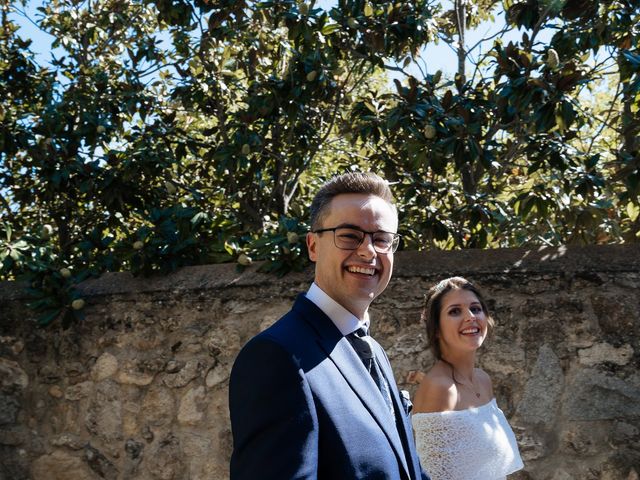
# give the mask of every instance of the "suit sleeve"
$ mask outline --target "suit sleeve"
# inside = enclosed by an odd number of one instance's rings
[[[318,451],[318,425],[312,394],[299,362],[280,345],[264,337],[257,337],[248,343],[239,354],[232,369],[229,387],[229,403],[232,431],[234,444],[230,468],[230,480],[280,479],[317,479]]]

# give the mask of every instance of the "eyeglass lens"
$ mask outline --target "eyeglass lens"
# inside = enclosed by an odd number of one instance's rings
[[[355,250],[361,245],[364,239],[365,232],[356,229],[348,228],[337,228],[334,232],[335,243],[338,248],[350,250]],[[396,242],[396,235],[385,232],[376,232],[371,234],[374,248],[378,253],[387,253],[393,250]]]

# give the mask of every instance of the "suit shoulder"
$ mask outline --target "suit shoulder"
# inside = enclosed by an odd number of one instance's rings
[[[266,388],[263,383],[274,384],[276,378],[280,380],[291,375],[295,375],[300,368],[299,361],[290,347],[276,335],[269,335],[264,331],[250,339],[241,349],[235,359],[230,374],[229,389],[231,394],[239,389],[246,390]]]
[[[293,309],[286,313],[270,326],[255,336],[254,339],[270,340],[283,346],[290,344],[293,339],[300,335],[304,335],[308,328],[302,316],[296,311]]]
[[[274,352],[279,349],[282,355],[286,356],[291,355],[295,355],[301,345],[305,345],[311,337],[309,327],[300,312],[292,308],[269,327],[249,339],[240,351],[238,357],[244,356],[256,351],[261,351],[265,349]]]
[[[293,319],[294,314],[290,311],[289,311],[269,327],[250,338],[242,348],[239,354],[242,354],[245,350],[249,351],[270,344],[275,347],[276,346],[286,350],[289,342],[288,340],[292,333],[292,329],[296,323]]]

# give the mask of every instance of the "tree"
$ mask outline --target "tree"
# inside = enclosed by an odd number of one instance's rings
[[[0,237],[1,277],[27,277],[43,324],[61,318],[65,324],[82,315],[76,283],[93,274],[126,269],[142,274],[170,271],[183,265],[236,260],[242,267],[254,259],[266,260],[261,268],[281,274],[305,265],[306,206],[321,179],[346,168],[376,169],[394,182],[407,248],[452,248],[636,241],[639,218],[638,107],[640,60],[637,31],[638,7],[630,2],[583,0],[562,4],[537,2],[454,2],[451,9],[419,0],[402,2],[342,0],[327,10],[313,3],[277,0],[253,2],[45,0],[35,23],[55,38],[49,65],[39,65],[15,23],[20,4],[3,0],[0,40],[0,93],[5,100],[0,111],[0,207],[4,235]],[[458,69],[454,76],[410,70],[424,46],[436,41],[449,42],[455,49]],[[505,17],[504,33],[520,28],[520,38],[507,43],[496,37],[480,58],[466,42],[468,32],[499,14]],[[539,40],[540,31],[555,31],[550,43]],[[383,78],[385,70],[398,76],[392,85]]]
[[[396,93],[371,93],[377,105],[374,123],[363,107],[354,117],[356,137],[368,144],[371,153],[399,179],[405,205],[405,222],[412,226],[409,241],[414,246],[466,247],[509,246],[526,244],[597,243],[638,240],[638,110],[638,84],[630,79],[637,73],[638,36],[631,27],[639,22],[638,5],[627,2],[506,2],[505,25],[489,50],[473,63],[473,76],[467,72],[471,52],[464,43],[466,30],[477,25],[476,11],[490,17],[497,7],[491,3],[454,2],[452,10],[440,12],[435,21],[440,27],[440,40],[454,44],[459,62],[455,78],[424,74],[421,79],[409,74],[407,83],[396,82]],[[522,31],[520,40],[504,44],[499,38],[515,26]],[[615,79],[616,95],[601,94],[605,78]],[[555,31],[549,44],[537,39],[541,31]],[[604,103],[592,102],[596,94]],[[373,124],[379,133],[370,136]],[[362,106],[373,104],[364,99]]]

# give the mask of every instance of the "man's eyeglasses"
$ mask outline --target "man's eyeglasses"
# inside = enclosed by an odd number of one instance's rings
[[[363,242],[366,235],[370,235],[374,249],[378,253],[383,254],[394,253],[397,249],[400,238],[400,234],[381,231],[369,232],[353,227],[337,227],[333,228],[317,229],[311,233],[334,232],[334,243],[337,248],[345,250],[356,250]]]

